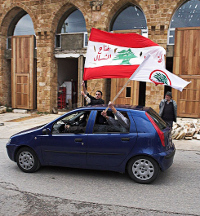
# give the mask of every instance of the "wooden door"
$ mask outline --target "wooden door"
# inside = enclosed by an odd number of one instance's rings
[[[174,58],[173,63],[173,73],[187,81],[191,81],[191,83],[181,92],[174,89],[172,91],[173,97],[175,101],[176,99],[177,105],[177,115],[180,117],[189,117],[200,118],[200,27],[191,27],[189,28],[177,28],[175,34]]]
[[[131,80],[122,92],[117,99],[116,98],[115,104],[132,105],[138,105],[139,99],[139,82]],[[112,78],[111,87],[111,98],[110,98],[112,101],[117,94],[122,88],[126,82],[127,82],[128,78]]]
[[[12,39],[12,48],[11,71],[11,90],[12,104],[12,108],[33,109],[35,109],[36,103],[36,74],[34,64],[34,35],[31,35],[27,36],[13,36]]]

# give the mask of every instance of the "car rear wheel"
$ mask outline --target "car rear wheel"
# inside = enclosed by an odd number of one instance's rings
[[[31,173],[37,171],[40,167],[40,163],[34,151],[31,149],[27,147],[23,147],[25,148],[22,148],[17,152],[16,159],[18,167],[24,172],[29,173]]]
[[[160,170],[158,165],[156,161],[153,159],[149,157],[145,156],[138,156],[136,157],[131,159],[128,164],[128,168],[127,166],[129,176],[136,182],[145,184],[153,182],[157,177],[159,173]]]

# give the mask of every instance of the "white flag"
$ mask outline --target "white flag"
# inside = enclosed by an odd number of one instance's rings
[[[147,82],[152,82],[158,85],[158,84],[170,86],[180,91],[182,91],[184,87],[188,85],[191,82],[188,82],[170,72],[163,67],[155,61],[153,57],[150,55],[148,55],[145,59],[140,65],[137,69],[132,75],[129,79],[132,80]]]

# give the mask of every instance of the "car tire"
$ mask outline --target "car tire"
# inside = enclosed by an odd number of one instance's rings
[[[145,156],[138,156],[131,159],[128,164],[127,169],[129,175],[135,182],[140,183],[147,184],[153,182],[157,177],[160,171],[159,167],[156,161],[153,159],[149,157]]]
[[[28,173],[32,173],[36,171],[40,168],[40,163],[34,151],[31,149],[27,147],[23,147],[25,148],[22,148],[17,152],[16,159],[18,167],[24,172]]]

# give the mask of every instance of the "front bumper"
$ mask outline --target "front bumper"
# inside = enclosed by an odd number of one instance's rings
[[[6,146],[8,157],[13,161],[15,161],[15,153],[18,146],[17,146],[14,144],[7,144]]]

